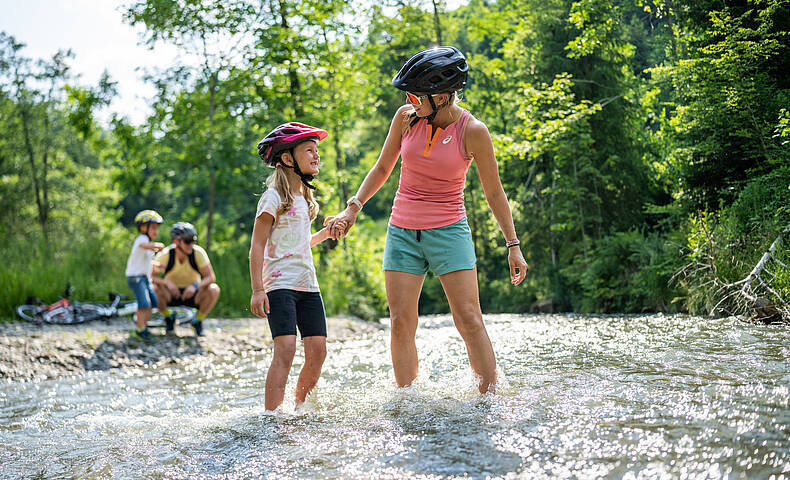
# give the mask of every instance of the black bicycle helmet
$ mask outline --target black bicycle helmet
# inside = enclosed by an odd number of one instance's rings
[[[467,82],[468,65],[464,56],[457,48],[450,46],[440,46],[420,51],[411,57],[401,68],[392,80],[392,85],[401,90],[412,93],[420,93],[433,94],[457,91],[463,89]]]
[[[178,239],[191,238],[195,241],[197,238],[197,233],[195,227],[191,223],[185,222],[178,222],[171,227],[170,235],[172,239]]]

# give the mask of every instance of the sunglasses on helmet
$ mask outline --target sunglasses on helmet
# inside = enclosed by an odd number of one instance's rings
[[[429,94],[419,96],[412,93],[406,92],[405,94],[408,102],[413,105],[417,105],[418,106],[422,104],[422,100],[426,99],[431,95]]]

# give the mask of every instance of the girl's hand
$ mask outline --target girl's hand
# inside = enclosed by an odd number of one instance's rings
[[[341,237],[345,237],[355,222],[357,217],[357,213],[347,207],[345,210],[333,218],[329,224],[330,236],[334,239]]]
[[[270,312],[269,301],[265,291],[261,290],[259,291],[253,292],[250,303],[251,311],[256,316],[263,318],[267,318],[268,313]]]
[[[508,249],[508,260],[510,271],[511,283],[515,286],[520,284],[524,279],[526,275],[526,271],[530,268],[524,258],[519,246],[515,246]]]
[[[161,250],[165,248],[165,246],[163,243],[159,242],[155,242],[154,244],[153,242],[153,249],[155,252],[159,252]]]
[[[327,234],[330,239],[337,240],[339,237],[338,232],[345,230],[346,224],[343,220],[339,220],[334,216],[330,216],[325,219],[323,224],[327,229]]]

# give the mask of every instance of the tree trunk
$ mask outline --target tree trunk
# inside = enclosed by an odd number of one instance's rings
[[[583,242],[585,262],[589,268],[588,249],[588,242],[585,227],[585,219],[581,201],[580,200],[580,188],[579,184],[576,160],[574,156],[573,164],[575,187],[575,191],[576,201],[579,213],[580,223],[580,229]]]
[[[555,194],[556,182],[555,161],[552,156],[551,169],[551,192],[549,196],[549,213],[550,217],[549,221],[550,243],[550,248],[552,265],[555,269],[558,265],[558,258],[556,234],[553,228],[556,220],[555,217]]]
[[[214,164],[215,160],[213,157],[213,140],[214,134],[213,130],[215,110],[215,98],[218,80],[217,72],[211,72],[209,82],[209,110],[208,114],[209,118],[209,139],[207,155],[211,158],[208,163],[209,169],[209,191],[207,219],[207,229],[205,247],[207,251],[210,249],[211,239],[213,228],[213,217],[215,208],[216,182],[216,169]]]
[[[676,64],[679,59],[678,57],[676,28],[672,4],[671,0],[666,2],[667,11],[666,13],[668,21],[668,25],[671,35],[671,45],[672,63]]]
[[[436,0],[432,0],[434,11],[434,19],[437,41],[438,46],[443,44],[441,27],[439,14],[437,2]]]
[[[290,84],[290,89],[294,110],[294,115],[297,119],[303,116],[303,109],[300,101],[301,87],[298,73],[293,66],[293,58],[291,64],[289,64],[288,73]],[[281,26],[283,29],[290,30],[287,14],[287,5],[285,0],[279,0],[281,22]],[[289,54],[290,52],[292,57],[292,52],[289,48]]]
[[[345,180],[346,176],[344,175],[345,163],[343,152],[340,145],[340,126],[335,117],[335,122],[333,129],[332,142],[336,157],[337,185],[339,190],[342,194],[339,200],[339,207],[341,210],[346,207],[345,202],[350,196],[348,186]],[[331,52],[326,25],[323,28],[323,35],[325,50],[329,56],[328,81],[328,85],[330,97],[330,105],[335,106],[336,102],[336,95],[337,87],[335,83],[335,63],[331,56]]]
[[[47,194],[44,192],[42,201],[42,190],[46,190],[39,183],[39,173],[36,167],[35,154],[30,136],[30,131],[29,120],[30,122],[29,112],[24,109],[20,101],[19,108],[19,113],[21,120],[24,138],[25,149],[27,153],[31,171],[31,176],[34,189],[34,194],[38,211],[38,218],[39,222],[45,242],[48,242],[48,205],[46,201]],[[43,169],[43,174],[46,175],[46,163]]]

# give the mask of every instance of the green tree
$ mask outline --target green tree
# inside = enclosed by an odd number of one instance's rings
[[[197,168],[208,175],[206,217],[206,248],[210,249],[216,205],[217,174],[228,171],[226,161],[217,154],[217,124],[218,90],[234,65],[247,50],[248,34],[251,25],[264,13],[263,9],[257,11],[245,1],[212,1],[142,0],[128,5],[124,18],[132,25],[144,25],[146,29],[146,44],[152,48],[160,41],[174,44],[195,59],[197,66],[189,70],[186,65],[170,71],[172,76],[168,79],[172,84],[178,81],[192,81],[195,91],[205,92],[205,98],[196,100],[194,107],[200,108],[203,118],[193,118],[190,131],[192,138],[185,147],[184,154],[179,160],[190,167]]]

